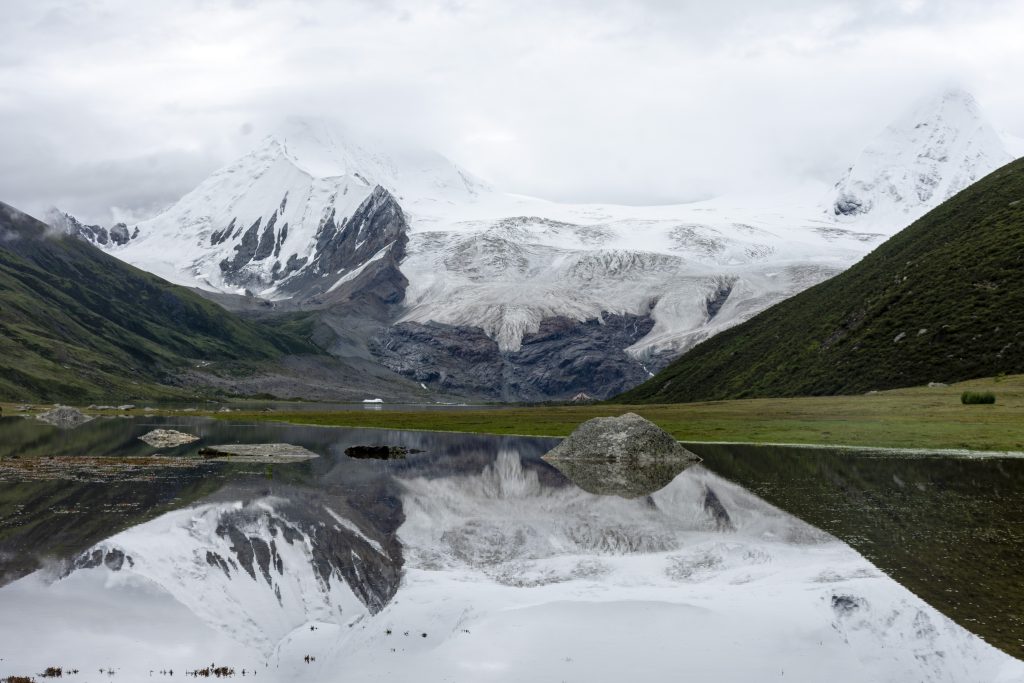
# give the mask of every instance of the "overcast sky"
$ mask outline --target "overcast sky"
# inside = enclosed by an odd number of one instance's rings
[[[802,178],[833,180],[874,133],[922,96],[952,84],[972,91],[997,128],[1024,136],[1024,0],[511,0],[505,3],[470,0],[233,0],[0,0],[0,199],[37,213],[54,204],[94,222],[144,216],[180,197],[216,168],[244,152],[286,114],[317,115],[418,141],[447,155],[500,188],[560,200],[646,203],[679,201]]]

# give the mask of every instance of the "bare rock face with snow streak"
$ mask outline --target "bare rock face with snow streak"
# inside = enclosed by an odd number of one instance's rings
[[[627,413],[618,417],[595,418],[583,423],[566,439],[545,455],[544,459],[560,470],[578,486],[591,493],[632,498],[648,495],[668,485],[680,472],[701,459],[678,443],[673,437],[653,423],[634,413]]]

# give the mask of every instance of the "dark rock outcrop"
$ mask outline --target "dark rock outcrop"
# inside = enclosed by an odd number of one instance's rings
[[[235,255],[230,259],[221,260],[220,269],[225,281],[235,284],[246,284],[250,281],[243,272],[243,268],[254,259],[259,242],[258,232],[263,219],[259,218],[243,233],[241,241],[234,247]]]
[[[118,223],[109,229],[103,227],[99,225],[91,225],[85,224],[69,214],[54,210],[47,215],[48,224],[61,231],[90,243],[103,246],[112,244],[123,245],[138,236],[138,227],[131,233],[125,223]]]
[[[616,394],[643,381],[669,359],[652,358],[646,365],[623,350],[648,334],[654,323],[649,316],[605,314],[602,318],[582,322],[563,317],[543,319],[537,332],[525,335],[519,351],[505,352],[479,328],[454,326],[431,322],[427,323],[404,322],[386,329],[371,344],[372,353],[385,367],[435,389],[470,396],[504,400],[570,399],[581,392],[598,399]]]
[[[408,454],[423,452],[417,449],[412,449],[402,446],[391,446],[381,445],[379,446],[353,446],[346,448],[344,452],[346,456],[357,459],[367,459],[396,460],[405,459]]]
[[[378,185],[351,216],[336,224],[334,210],[323,218],[316,235],[316,247],[311,261],[296,274],[282,282],[281,290],[317,303],[343,302],[355,298],[372,298],[388,305],[402,301],[408,282],[397,266],[406,254],[409,227],[400,205],[386,189]]]

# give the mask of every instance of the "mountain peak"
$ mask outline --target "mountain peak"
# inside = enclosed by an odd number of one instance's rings
[[[267,137],[269,144],[276,145],[294,166],[315,179],[335,178],[349,176],[357,177],[370,185],[381,184],[388,185],[394,175],[394,169],[384,154],[368,152],[365,146],[357,143],[349,132],[322,119],[301,117],[289,117]]]
[[[960,87],[947,88],[921,100],[903,116],[891,124],[864,149],[854,164],[837,184],[829,211],[840,218],[867,215],[896,227],[904,225],[1012,159],[1006,144],[986,119],[973,95]]]

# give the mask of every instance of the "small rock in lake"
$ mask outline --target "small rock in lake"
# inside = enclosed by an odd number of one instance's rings
[[[568,437],[543,457],[582,489],[600,495],[616,495],[627,498],[634,498],[650,494],[664,487],[686,468],[701,459],[679,444],[672,436],[653,423],[631,412],[618,417],[595,418],[583,423]]]
[[[60,428],[74,428],[92,420],[93,418],[72,407],[58,405],[52,409],[36,416],[37,419]]]
[[[402,446],[385,446],[352,446],[345,449],[345,455],[352,458],[361,459],[379,459],[383,460],[404,459],[407,455],[417,453],[424,452],[418,449],[409,448]]]
[[[171,448],[192,443],[200,439],[197,436],[174,430],[156,429],[138,438],[154,448]]]
[[[199,456],[216,459],[220,461],[241,462],[281,463],[295,462],[317,458],[319,455],[300,446],[281,443],[271,443],[267,444],[231,444],[206,447],[199,450]]]

